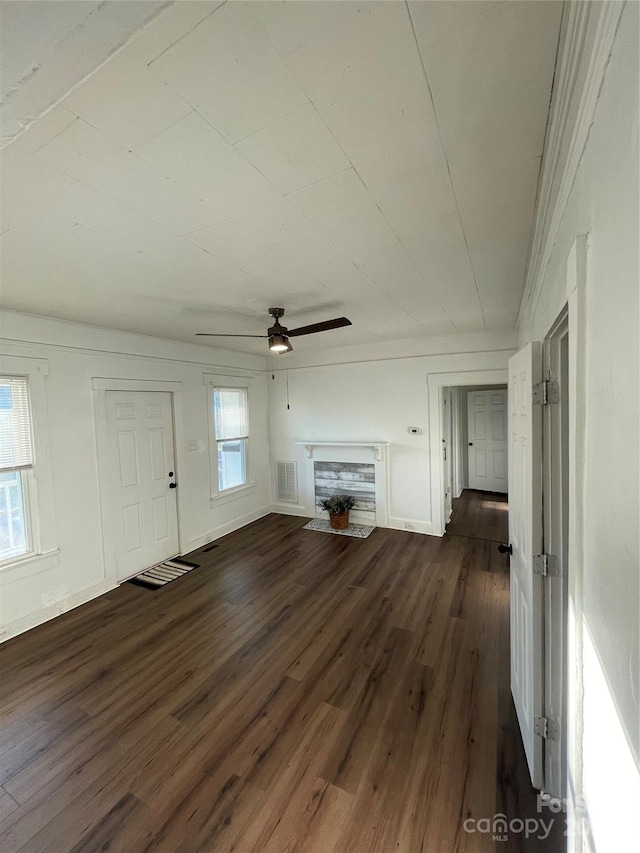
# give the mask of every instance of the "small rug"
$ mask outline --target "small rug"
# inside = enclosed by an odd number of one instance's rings
[[[368,537],[375,528],[369,525],[349,524],[346,530],[336,530],[332,528],[329,521],[322,519],[314,519],[302,528],[305,529],[364,539]]]
[[[141,586],[152,589],[156,589],[169,583],[177,579],[192,570],[199,567],[199,564],[192,563],[178,559],[171,559],[150,568],[139,575],[129,580],[129,582]]]

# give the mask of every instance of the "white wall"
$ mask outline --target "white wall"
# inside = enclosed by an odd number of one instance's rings
[[[516,342],[514,332],[456,336],[398,345],[398,350],[425,353],[419,356],[305,367],[303,357],[297,353],[298,366],[283,372],[284,361],[273,360],[279,371],[265,373],[264,358],[6,311],[0,317],[0,354],[47,361],[48,371],[45,381],[56,539],[59,554],[52,562],[0,569],[0,639],[6,639],[106,591],[111,585],[104,559],[95,422],[93,378],[150,380],[182,383],[181,443],[177,447],[180,533],[184,553],[274,510],[314,516],[314,506],[276,506],[271,489],[271,460],[279,459],[303,460],[304,452],[294,441],[313,438],[348,440],[389,440],[391,524],[403,528],[408,521],[417,531],[431,532],[427,375],[434,373],[504,368]],[[257,488],[253,494],[219,505],[211,506],[207,444],[208,432],[206,387],[202,376],[220,371],[252,376],[251,447]],[[372,346],[368,351],[357,350],[357,356],[379,357],[380,349]],[[187,451],[188,440],[199,440],[200,451]],[[423,434],[409,436],[407,426],[421,426]],[[290,411],[286,409],[286,372],[289,376]],[[335,349],[329,357],[347,357]]]
[[[348,441],[389,441],[389,504],[390,526],[405,530],[407,523],[417,532],[432,533],[429,418],[427,376],[449,372],[504,369],[513,350],[513,334],[495,334],[471,341],[478,351],[469,351],[470,343],[466,336],[458,336],[438,345],[451,350],[445,354],[373,360],[305,367],[300,356],[297,367],[282,368],[283,362],[275,362],[272,375],[268,379],[270,403],[270,440],[272,459],[297,461],[299,476],[304,469],[304,449],[295,443],[314,439]],[[282,504],[277,511],[290,511],[303,515],[315,515],[313,507],[305,504],[293,509]],[[380,354],[375,346],[358,354],[374,359]],[[421,435],[408,435],[407,427],[420,427]],[[290,408],[287,410],[287,373]],[[333,352],[332,359],[346,355]]]
[[[179,480],[179,516],[185,553],[268,512],[271,501],[267,419],[265,360],[259,357],[7,312],[1,318],[1,353],[48,360],[49,372],[46,381],[48,430],[51,459],[57,545],[60,551],[56,565],[34,575],[33,568],[0,569],[0,618],[2,639],[34,625],[106,590],[107,586],[103,553],[92,377],[172,381],[182,383],[182,424],[183,446],[177,446],[177,472]],[[207,388],[203,383],[203,374],[220,371],[252,376],[250,423],[252,460],[257,487],[253,494],[211,507],[208,456]],[[199,440],[201,450],[187,452],[186,441]]]
[[[576,425],[577,446],[584,447],[583,498],[571,511],[583,516],[582,561],[570,563],[571,611],[579,623],[570,625],[570,635],[575,636],[585,697],[576,696],[576,719],[570,720],[583,751],[576,772],[594,829],[596,851],[630,850],[640,836],[638,821],[640,746],[640,714],[639,611],[640,607],[639,490],[639,354],[638,345],[639,287],[638,249],[640,228],[638,210],[638,3],[628,3],[624,9],[586,146],[557,234],[552,236],[554,246],[537,303],[528,306],[520,325],[520,343],[543,339],[566,301],[567,259],[577,235],[588,235],[585,293],[586,316],[575,329],[584,349],[585,395],[578,403],[585,415]]]

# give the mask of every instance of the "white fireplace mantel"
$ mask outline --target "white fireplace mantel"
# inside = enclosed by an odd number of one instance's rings
[[[323,447],[345,447],[362,448],[369,447],[373,449],[374,457],[376,461],[382,461],[384,457],[384,448],[389,446],[390,442],[384,441],[378,441],[374,442],[366,441],[339,441],[329,440],[323,441],[314,439],[314,440],[296,442],[296,444],[305,447],[308,458],[313,458],[313,454],[314,448]]]

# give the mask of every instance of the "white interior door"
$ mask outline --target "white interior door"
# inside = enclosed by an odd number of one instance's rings
[[[451,419],[451,463],[452,499],[460,497],[464,487],[462,461],[461,457],[462,437],[460,413],[460,389],[454,386],[450,391]],[[462,453],[466,454],[466,449]]]
[[[560,800],[567,797],[567,630],[568,604],[569,452],[569,400],[568,396],[569,352],[568,320],[565,316],[546,341],[543,361],[545,372],[558,386],[552,402],[543,409],[543,516],[544,550],[552,561],[553,570],[543,581],[544,621],[544,713],[554,736],[545,740],[544,759],[544,791]]]
[[[148,567],[175,556],[179,552],[178,536],[172,401],[170,392],[110,391],[106,395],[111,480],[115,529],[117,573],[120,580],[133,576]]]
[[[469,488],[473,489],[505,493],[508,491],[507,448],[507,390],[486,390],[467,392],[468,432],[468,454]]]
[[[512,549],[510,575],[511,687],[533,786],[540,789],[543,784],[543,736],[536,718],[543,718],[542,656],[543,650],[542,576],[534,573],[534,556],[542,553],[542,448],[541,433],[542,419],[541,406],[533,405],[533,385],[541,381],[541,343],[533,341],[509,360],[509,533]]]
[[[452,465],[451,418],[451,389],[445,387],[442,391],[442,433],[443,475],[445,516],[445,524],[450,520],[452,509]]]

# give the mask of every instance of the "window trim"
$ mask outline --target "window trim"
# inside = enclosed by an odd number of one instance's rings
[[[206,399],[208,426],[208,447],[210,475],[210,506],[217,506],[249,495],[256,491],[257,484],[253,472],[252,454],[251,449],[252,377],[244,375],[226,374],[213,374],[205,373],[202,378],[206,388]],[[213,396],[215,388],[246,388],[247,402],[247,421],[248,433],[245,439],[246,443],[246,482],[230,489],[220,490],[218,476],[218,441],[216,437],[214,403]]]
[[[35,568],[44,561],[57,561],[59,551],[56,540],[55,519],[48,430],[45,377],[49,374],[49,362],[45,359],[2,354],[0,373],[7,376],[26,377],[28,381],[33,441],[34,465],[27,471],[25,497],[26,511],[29,515],[30,550],[24,554],[4,560],[0,565],[0,575],[13,569],[26,568]]]

